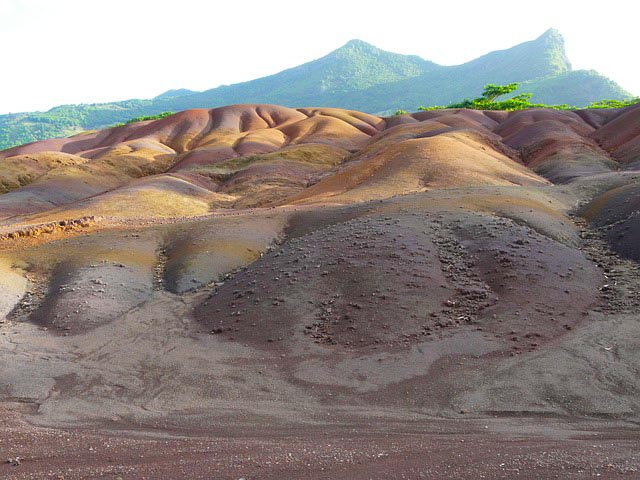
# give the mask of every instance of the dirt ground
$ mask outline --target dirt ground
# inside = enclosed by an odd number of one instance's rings
[[[247,429],[223,428],[217,431],[119,431],[106,428],[82,429],[57,429],[32,426],[14,411],[2,410],[0,477],[15,479],[84,479],[88,478],[121,479],[304,479],[426,479],[445,478],[530,479],[637,478],[640,474],[640,439],[637,430],[606,422],[570,422],[549,418],[493,418],[457,421],[428,419],[406,423],[389,421],[373,422],[368,425],[346,421],[308,428],[280,429],[271,425]]]

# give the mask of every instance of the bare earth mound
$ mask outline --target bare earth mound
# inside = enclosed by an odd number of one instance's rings
[[[0,447],[10,461],[0,466],[0,476],[11,478],[435,478],[614,478],[638,475],[640,304],[640,156],[639,106],[605,111],[562,112],[549,110],[506,112],[439,110],[386,118],[332,108],[294,109],[269,105],[237,105],[215,109],[186,111],[169,117],[61,139],[43,141],[0,152],[0,392],[2,424]]]

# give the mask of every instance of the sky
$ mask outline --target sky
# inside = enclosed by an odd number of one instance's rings
[[[529,2],[495,0],[491,2],[407,0],[393,2],[329,0],[319,2],[247,0],[227,2],[184,0],[111,0],[107,2],[82,0],[0,0],[0,113],[45,110],[60,104],[105,102],[135,98],[150,98],[175,87],[201,90],[261,77],[323,56],[356,37],[388,51],[415,55],[445,65],[459,64],[496,49],[503,49],[536,38],[549,28],[557,28],[564,36],[568,55],[575,69],[594,69],[614,80],[634,95],[640,95],[640,64],[637,60],[638,45],[637,21],[640,5],[629,0],[587,1],[540,0]]]

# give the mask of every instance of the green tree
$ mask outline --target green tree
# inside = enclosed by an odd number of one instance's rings
[[[516,82],[505,85],[486,84],[482,93],[482,97],[489,102],[493,102],[496,98],[510,93],[517,89],[519,83]]]

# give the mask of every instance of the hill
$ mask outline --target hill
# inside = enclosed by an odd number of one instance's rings
[[[12,478],[95,478],[118,475],[140,478],[210,478],[212,470],[228,478],[511,478],[516,468],[531,478],[579,478],[639,471],[638,448],[640,313],[640,104],[618,109],[564,111],[538,108],[519,111],[444,109],[387,117],[337,108],[292,108],[260,103],[183,111],[166,117],[21,146],[0,152],[0,445],[10,461],[0,465],[0,476]]]
[[[101,104],[59,106],[47,112],[0,115],[0,149],[41,139],[65,136],[81,131],[102,128],[140,116],[192,108],[209,108],[224,105],[246,103],[271,103],[294,107],[309,105],[338,107],[380,114],[389,113],[399,108],[412,111],[421,105],[442,105],[476,95],[486,83],[524,82],[523,88],[534,93],[533,101],[539,103],[564,103],[581,106],[606,98],[619,99],[630,97],[620,86],[595,72],[573,71],[565,52],[563,37],[555,30],[549,30],[537,39],[503,50],[493,52],[461,65],[442,66],[415,56],[386,52],[362,41],[354,40],[321,58],[270,76],[242,83],[214,88],[203,92],[194,92],[184,89],[172,90],[148,100],[132,100]]]

